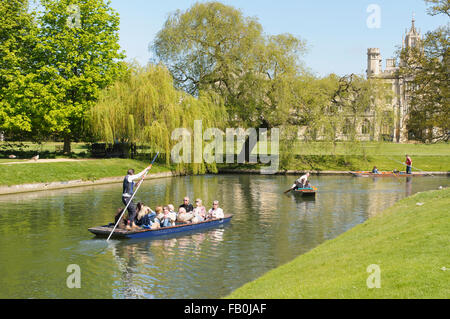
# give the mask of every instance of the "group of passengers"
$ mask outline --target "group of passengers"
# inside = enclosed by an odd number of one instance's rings
[[[151,167],[151,165],[136,175],[133,169],[129,169],[123,181],[122,202],[126,205],[128,213],[128,218],[122,220],[123,222],[119,224],[119,228],[125,228],[128,230],[139,226],[145,228],[157,229],[163,227],[175,226],[177,222],[179,223],[198,223],[210,219],[219,219],[224,218],[223,210],[219,207],[219,203],[216,199],[207,213],[205,208],[202,204],[202,200],[197,198],[195,209],[189,201],[189,197],[185,197],[183,203],[179,207],[177,212],[172,204],[165,206],[157,206],[153,212],[149,207],[139,203],[135,206],[132,199],[134,192],[135,180],[139,179],[146,174]],[[116,215],[115,220],[116,225],[123,214],[123,209],[120,209]]]
[[[185,197],[182,204],[179,206],[178,211],[176,211],[174,205],[170,204],[163,206],[157,206],[154,211],[149,207],[139,202],[136,206],[137,212],[133,221],[129,218],[125,219],[123,225],[125,229],[129,230],[133,228],[140,227],[146,229],[156,229],[173,226],[180,224],[199,223],[211,219],[219,219],[224,218],[223,210],[219,207],[219,203],[216,199],[212,204],[212,208],[207,211],[200,198],[195,200],[195,208],[190,202],[189,197]]]

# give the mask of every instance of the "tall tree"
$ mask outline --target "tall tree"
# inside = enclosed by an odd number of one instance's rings
[[[409,99],[409,115],[407,121],[407,125],[409,132],[413,134],[415,139],[425,142],[447,141],[450,137],[450,124],[448,120],[450,113],[450,25],[445,25],[440,27],[433,31],[428,32],[420,45],[416,47],[408,48],[403,49],[399,54],[403,64],[400,70],[401,74],[408,80],[407,87],[407,95]],[[426,0],[427,3],[433,4],[428,11],[430,15],[444,14],[449,16],[449,6],[448,1]]]
[[[153,149],[165,153],[167,164],[169,163],[171,151],[178,142],[173,135],[178,129],[194,127],[194,121],[201,120],[202,128],[201,134],[209,128],[223,128],[226,113],[220,98],[212,94],[202,94],[198,97],[194,97],[180,90],[176,90],[173,85],[173,79],[167,69],[160,65],[153,65],[149,64],[145,68],[131,65],[128,74],[103,91],[98,102],[90,111],[89,121],[91,130],[96,137],[111,144],[115,139],[149,146]],[[191,165],[193,158],[187,158],[186,164],[179,164],[179,170],[191,166],[193,173],[204,172],[206,164],[201,159]],[[203,154],[203,143],[196,141],[193,147],[186,147],[186,153],[190,152],[194,156]],[[188,138],[191,146],[191,137],[197,133],[191,131]],[[215,163],[209,169],[215,170]],[[218,148],[217,153],[223,153]]]
[[[43,12],[38,19],[40,29],[38,46],[36,50],[37,62],[36,72],[39,81],[45,88],[41,98],[49,103],[42,103],[42,110],[45,112],[40,130],[64,136],[64,152],[70,152],[70,141],[82,133],[86,111],[94,104],[98,97],[100,90],[106,87],[122,74],[125,67],[122,59],[126,56],[120,51],[119,40],[119,16],[111,7],[109,1],[101,0],[42,0]]]
[[[257,19],[244,16],[241,11],[218,2],[195,3],[191,8],[183,12],[179,10],[169,16],[163,28],[158,34],[151,48],[158,60],[166,64],[174,77],[176,85],[197,96],[201,90],[212,90],[221,95],[224,99],[232,124],[255,128],[271,128],[286,123],[291,105],[292,93],[291,84],[301,68],[299,57],[304,50],[304,42],[289,34],[270,36],[264,35],[262,27]],[[242,150],[247,161],[256,140],[248,137]]]
[[[36,38],[37,30],[33,15],[28,12],[28,0],[10,0],[0,2],[0,131],[12,132],[31,131],[33,118],[30,105],[24,101],[32,97],[32,93],[30,89],[25,83],[33,77],[32,73],[33,64],[32,53],[36,43]]]

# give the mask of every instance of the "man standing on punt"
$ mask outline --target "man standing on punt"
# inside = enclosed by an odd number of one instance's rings
[[[153,165],[149,165],[148,167],[138,174],[134,175],[134,169],[129,169],[126,176],[124,177],[123,184],[123,188],[122,201],[126,206],[130,202],[128,206],[128,217],[127,230],[131,229],[131,227],[135,227],[136,207],[131,198],[133,194],[134,190],[134,180],[141,178]]]
[[[412,174],[412,159],[408,156],[410,155],[406,155],[406,162],[405,160],[406,168],[406,174]]]

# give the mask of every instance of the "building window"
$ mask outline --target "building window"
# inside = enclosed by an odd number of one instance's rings
[[[342,131],[344,135],[349,135],[351,131],[352,125],[350,121],[350,120],[347,119],[345,122],[344,127],[343,125],[343,129]]]
[[[369,120],[365,119],[362,124],[361,133],[364,134],[369,134],[370,130],[370,124]]]

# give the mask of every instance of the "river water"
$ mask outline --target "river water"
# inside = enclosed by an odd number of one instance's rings
[[[108,243],[103,239],[96,239],[87,229],[93,226],[103,225],[112,221],[117,208],[121,206],[121,184],[74,188],[61,190],[0,196],[0,298],[221,298],[246,283],[310,250],[325,241],[333,238],[368,219],[403,198],[417,192],[448,186],[450,179],[446,177],[382,178],[359,178],[343,176],[312,176],[311,181],[319,190],[315,199],[305,199],[292,194],[282,195],[290,187],[295,177],[291,176],[230,175],[206,175],[146,180],[135,199],[152,207],[172,203],[177,207],[186,195],[193,201],[200,197],[208,209],[213,200],[217,199],[226,214],[234,214],[231,224],[222,227],[157,239],[125,240],[112,240]],[[73,283],[73,264],[78,265],[80,272],[80,288],[69,288],[67,282]]]

